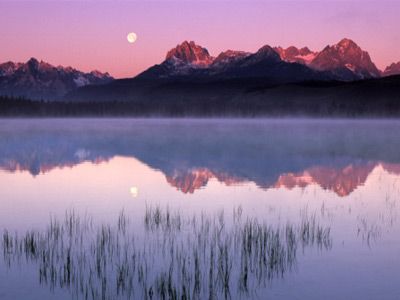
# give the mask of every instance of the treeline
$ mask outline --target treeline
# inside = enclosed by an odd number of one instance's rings
[[[23,98],[0,97],[0,117],[7,117],[151,117],[163,116],[168,117],[300,117],[304,116],[315,117],[400,117],[400,79],[394,82],[380,81],[352,83],[328,84],[311,83],[280,86],[260,86],[238,90],[233,88],[223,89],[215,88],[211,89],[206,86],[170,86],[166,89],[156,89],[151,93],[143,94],[139,97],[134,97],[127,99],[109,101],[99,100],[95,97],[90,97],[88,101],[34,101]]]
[[[165,101],[137,102],[115,101],[106,102],[88,101],[90,102],[35,101],[23,98],[13,98],[0,96],[0,117],[81,117],[89,116],[98,117],[140,117],[165,116],[174,117],[197,116],[222,116],[223,114],[232,115],[249,115],[248,112],[241,113],[239,107],[230,110],[225,103],[211,104],[206,101],[189,106],[186,104],[177,102],[173,103],[166,103]]]

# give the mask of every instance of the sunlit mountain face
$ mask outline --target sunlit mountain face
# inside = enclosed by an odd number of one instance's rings
[[[34,126],[29,127],[20,121],[9,122],[0,128],[0,169],[12,172],[28,171],[33,176],[50,172],[55,169],[72,168],[82,163],[102,164],[117,156],[129,157],[137,159],[154,170],[160,171],[170,186],[185,194],[192,194],[201,189],[205,188],[214,180],[228,186],[242,185],[251,182],[261,189],[291,189],[316,185],[341,197],[348,196],[365,183],[372,172],[377,168],[381,168],[388,173],[400,175],[400,154],[394,150],[400,142],[395,136],[400,124],[381,121],[372,125],[368,122],[338,121],[327,122],[311,121],[228,121],[229,127],[222,121],[168,121],[164,120],[152,121],[108,121],[106,126],[100,125],[98,120],[83,120],[67,126],[61,120],[55,121],[49,127],[45,121],[36,121]],[[12,135],[9,126],[13,126],[14,130]]]
[[[165,59],[161,64],[153,66],[138,76],[140,78],[150,78],[154,79],[167,78],[177,78],[186,77],[187,81],[190,77],[215,79],[228,78],[260,77],[271,81],[271,78],[279,79],[278,82],[295,82],[307,80],[334,80],[347,81],[381,77],[381,73],[372,61],[367,51],[362,50],[353,40],[345,38],[336,44],[329,46],[318,52],[312,51],[307,47],[299,48],[292,46],[285,49],[281,47],[272,47],[266,44],[255,53],[249,53],[241,51],[228,50],[221,53],[216,57],[211,56],[207,49],[197,44],[193,41],[185,41],[168,51]],[[390,75],[395,74],[390,71]]]
[[[251,52],[230,49],[212,54],[206,48],[192,41],[184,41],[166,53],[165,59],[147,69],[133,78],[116,80],[107,85],[85,86],[66,94],[63,100],[71,103],[72,109],[62,113],[69,116],[88,115],[99,115],[197,117],[236,117],[240,116],[251,117],[336,117],[397,117],[399,113],[400,76],[394,76],[398,70],[395,64],[383,73],[378,69],[367,51],[352,40],[346,38],[322,49],[300,48],[293,46],[287,48],[273,47],[267,44]],[[55,108],[47,106],[42,109],[29,107],[23,108],[23,115],[57,115]],[[7,116],[15,114],[13,108],[16,103],[8,99],[0,112]],[[88,105],[93,101],[102,103],[98,105]]]
[[[393,63],[389,66],[386,67],[382,74],[383,74],[383,76],[399,75],[400,73],[400,62],[396,62],[398,63]]]

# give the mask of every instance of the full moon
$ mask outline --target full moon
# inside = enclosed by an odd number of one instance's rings
[[[127,35],[127,39],[129,43],[134,43],[137,39],[137,35],[133,32],[132,32]]]
[[[138,187],[136,187],[134,186],[130,188],[130,192],[132,197],[135,198],[138,196],[139,191]]]

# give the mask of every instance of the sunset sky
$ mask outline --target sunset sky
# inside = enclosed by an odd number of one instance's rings
[[[266,44],[273,46],[307,46],[314,50],[320,50],[328,44],[334,44],[344,37],[352,38],[365,50],[369,52],[374,62],[382,69],[390,63],[400,61],[400,1],[365,1],[361,0],[345,1],[320,0],[274,1],[270,0],[258,1],[237,1],[233,0],[199,1],[184,0],[178,1],[121,0],[117,1],[71,0],[62,2],[57,0],[8,1],[0,0],[0,35],[1,39],[0,62],[11,61],[27,61],[31,56],[55,65],[69,65],[84,71],[96,69],[108,72],[117,78],[130,77],[163,60],[167,51],[184,40],[192,40],[208,49],[213,56],[226,49],[254,51]],[[137,32],[138,40],[133,44],[129,44],[126,38],[127,32]]]

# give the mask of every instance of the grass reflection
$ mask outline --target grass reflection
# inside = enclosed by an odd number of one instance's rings
[[[299,224],[287,224],[283,226],[272,226],[258,219],[245,217],[240,206],[227,216],[224,212],[213,215],[204,214],[187,216],[180,212],[156,206],[146,208],[141,226],[135,225],[125,212],[121,212],[115,225],[96,225],[89,216],[78,216],[74,211],[66,213],[64,221],[52,217],[47,228],[43,231],[30,231],[22,236],[5,231],[3,235],[3,248],[4,258],[8,266],[29,264],[38,267],[39,279],[42,284],[49,285],[51,289],[60,288],[68,288],[76,299],[105,299],[128,298],[151,299],[192,299],[251,298],[256,296],[260,288],[265,287],[275,278],[279,278],[296,266],[298,250],[313,247],[327,251],[332,245],[330,229],[319,225],[315,217],[305,214]]]

